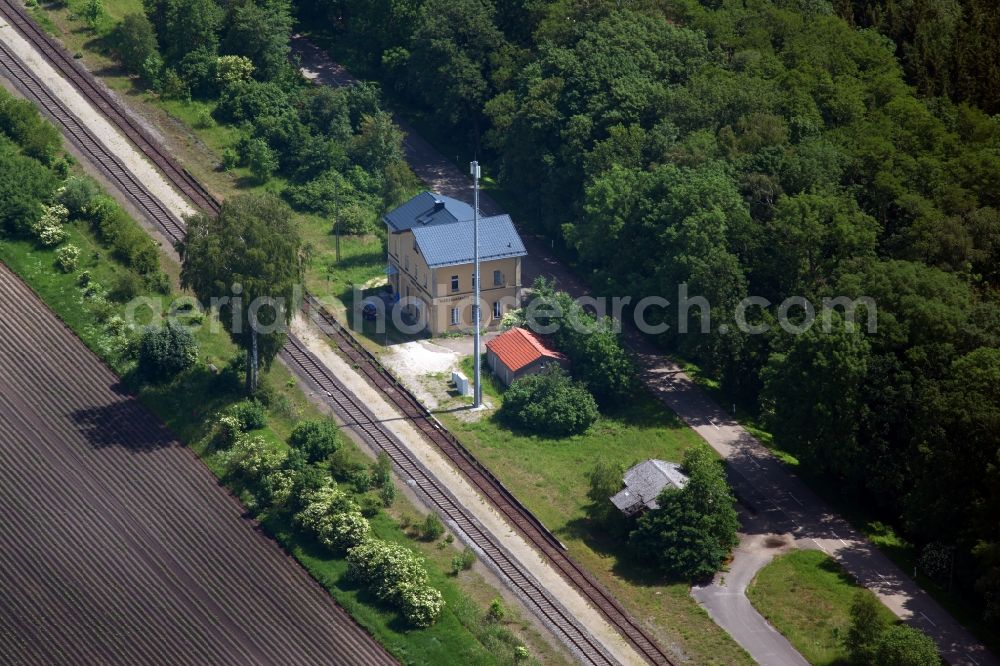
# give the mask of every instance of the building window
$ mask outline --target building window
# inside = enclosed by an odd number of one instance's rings
[[[460,324],[460,308],[451,308],[451,325],[456,326]]]
[[[493,271],[493,280],[494,286],[503,286],[504,282],[504,277],[502,272],[498,270]]]
[[[473,289],[475,289],[477,280],[477,273],[473,272],[471,281],[471,285]]]
[[[451,278],[451,291],[456,293],[459,289],[459,276],[453,275]]]
[[[493,303],[493,319],[497,319],[501,318],[502,314],[501,304],[499,300]]]
[[[407,255],[405,256],[404,257],[404,270],[408,272],[409,270],[409,256]]]

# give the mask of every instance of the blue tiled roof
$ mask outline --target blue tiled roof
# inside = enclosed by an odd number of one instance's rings
[[[471,263],[473,259],[473,219],[467,219],[444,225],[417,226],[412,229],[419,250],[430,267],[444,266]],[[485,261],[527,255],[526,249],[512,222],[510,215],[480,218],[479,242],[480,260]]]
[[[473,215],[473,210],[471,206],[454,198],[426,191],[417,195],[385,215],[384,219],[392,231],[399,232],[414,228],[453,223],[462,220],[471,219]]]

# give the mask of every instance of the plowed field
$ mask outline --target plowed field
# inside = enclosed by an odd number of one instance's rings
[[[393,664],[392,657],[350,618],[308,574],[256,526],[201,462],[120,386],[117,378],[4,265],[0,269],[0,440],[0,663],[14,664]]]

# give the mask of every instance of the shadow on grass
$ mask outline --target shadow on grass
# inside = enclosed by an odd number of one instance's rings
[[[604,521],[600,521],[588,516],[576,518],[566,523],[564,527],[558,530],[558,535],[580,540],[589,548],[599,555],[615,558],[612,568],[613,574],[632,585],[642,587],[657,587],[679,583],[691,583],[689,581],[672,578],[655,569],[650,562],[637,556],[628,546],[628,534],[634,527],[634,520],[615,515]],[[588,513],[592,512],[594,506],[589,506]]]
[[[145,383],[134,370],[128,373],[123,382],[134,391],[140,392],[149,405],[153,405],[154,412],[184,441],[200,441],[214,425],[214,419],[209,417],[242,398],[242,385],[226,373],[214,374],[205,366],[199,365],[186,371],[171,382],[160,384]]]

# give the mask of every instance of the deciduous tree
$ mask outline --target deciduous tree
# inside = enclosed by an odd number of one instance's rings
[[[219,317],[235,342],[248,352],[246,387],[249,394],[257,389],[259,367],[269,365],[284,343],[286,334],[285,328],[296,308],[295,289],[302,281],[301,242],[287,206],[271,194],[237,196],[224,202],[218,216],[197,215],[189,220],[183,250],[182,284],[192,289],[205,305],[218,304]]]

